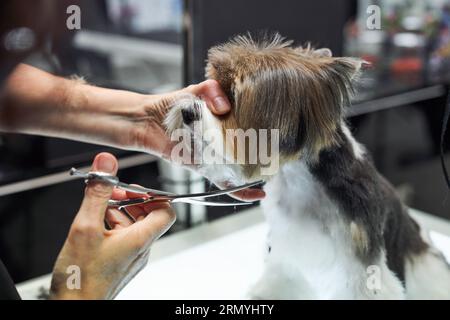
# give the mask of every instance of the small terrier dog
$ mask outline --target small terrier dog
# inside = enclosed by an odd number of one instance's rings
[[[206,74],[208,78],[217,80],[231,101],[233,109],[229,115],[214,117],[200,98],[192,96],[180,97],[166,116],[165,123],[169,134],[180,128],[187,130],[196,142],[207,143],[204,137],[192,124],[200,121],[202,129],[217,129],[219,133],[212,144],[214,151],[224,159],[237,159],[236,141],[225,141],[225,131],[229,129],[278,129],[279,170],[271,177],[261,175],[261,165],[256,163],[199,164],[195,169],[220,187],[240,184],[261,179],[266,180],[265,190],[267,195],[262,202],[262,207],[269,225],[268,243],[265,271],[250,293],[250,297],[260,299],[450,299],[450,269],[441,253],[436,250],[400,201],[393,188],[375,169],[368,153],[363,146],[356,142],[344,120],[344,108],[350,105],[354,84],[360,71],[363,61],[353,58],[333,57],[329,49],[314,49],[310,47],[295,47],[278,34],[258,41],[248,36],[239,36],[230,41],[209,50]]]

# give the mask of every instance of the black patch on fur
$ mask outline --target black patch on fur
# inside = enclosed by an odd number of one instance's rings
[[[200,109],[201,111],[201,106],[198,101],[195,101],[193,105],[192,106],[187,108],[183,108],[181,111],[183,121],[186,125],[190,125],[192,122],[200,120],[201,116]]]
[[[354,222],[360,227],[365,228],[368,238],[368,251],[358,257],[366,264],[373,264],[383,248],[385,248],[388,267],[404,282],[404,276],[405,259],[409,256],[423,252],[428,247],[420,236],[420,229],[416,222],[411,218],[397,196],[394,189],[376,170],[368,156],[362,160],[356,159],[353,154],[351,144],[341,130],[337,130],[341,140],[341,145],[322,150],[319,154],[319,162],[309,164],[310,170],[313,175],[325,188],[329,196],[342,208],[342,212],[350,222]]]

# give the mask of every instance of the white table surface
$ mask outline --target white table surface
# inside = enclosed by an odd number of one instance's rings
[[[117,299],[237,299],[244,298],[249,287],[255,282],[262,271],[267,228],[259,208],[255,208],[225,218],[165,237],[154,244],[148,266],[130,282],[118,296]],[[445,253],[450,262],[450,222],[412,209],[411,213],[424,228],[432,231],[432,238],[436,245]],[[34,299],[40,287],[48,287],[50,282],[50,274],[42,277],[28,281],[18,285],[19,292],[24,299]]]

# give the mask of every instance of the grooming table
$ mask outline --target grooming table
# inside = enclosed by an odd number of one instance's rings
[[[253,208],[225,218],[165,237],[156,242],[153,246],[149,264],[124,289],[116,299],[237,299],[244,298],[249,288],[258,278],[262,271],[267,228],[259,208]],[[446,257],[450,262],[450,222],[412,209],[411,213],[422,226],[432,231],[432,239],[439,248],[445,252]],[[40,287],[48,287],[50,282],[50,274],[18,285],[19,292],[24,299],[35,299]]]

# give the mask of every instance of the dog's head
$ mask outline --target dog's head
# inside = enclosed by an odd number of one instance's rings
[[[214,117],[201,101],[194,97],[181,98],[177,106],[173,108],[165,122],[170,132],[181,127],[190,130],[195,140],[209,141],[214,153],[228,162],[225,166],[201,164],[201,173],[217,182],[216,175],[228,175],[228,179],[237,182],[259,179],[266,174],[261,170],[268,164],[261,160],[262,150],[281,164],[304,155],[313,158],[324,148],[338,143],[339,136],[337,132],[343,117],[343,107],[348,104],[352,93],[352,83],[361,66],[361,61],[357,59],[332,57],[330,49],[314,49],[310,47],[293,47],[291,41],[286,41],[278,35],[255,42],[250,36],[239,36],[224,44],[209,49],[206,71],[207,78],[217,80],[231,101],[232,111],[224,117]],[[242,139],[232,133],[244,134],[248,142],[244,144],[245,152],[239,152],[242,147]],[[193,123],[197,120],[201,122],[201,132],[193,128]],[[204,132],[215,128],[216,135],[202,136]],[[249,142],[256,132],[256,141],[253,145]]]

